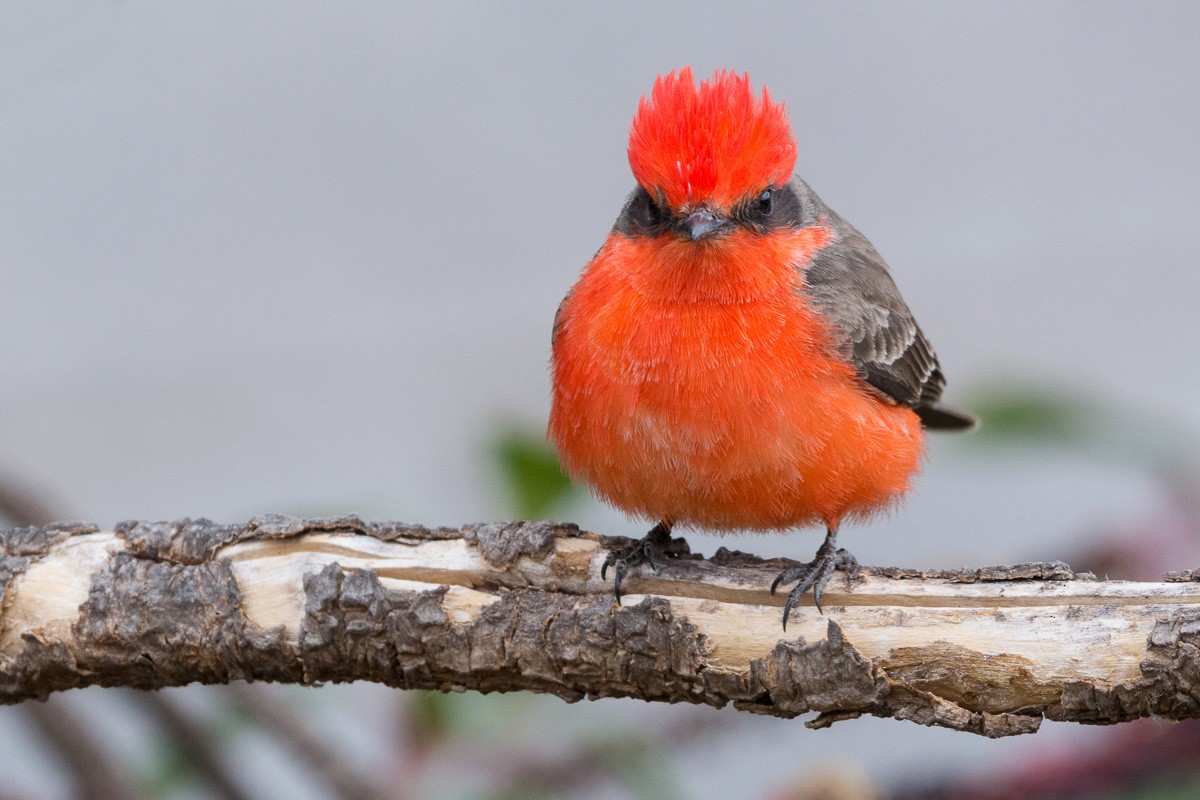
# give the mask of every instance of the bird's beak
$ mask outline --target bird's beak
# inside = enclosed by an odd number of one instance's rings
[[[728,219],[715,213],[711,209],[702,208],[692,212],[682,219],[680,223],[681,229],[694,241],[723,231],[729,227],[731,223]]]

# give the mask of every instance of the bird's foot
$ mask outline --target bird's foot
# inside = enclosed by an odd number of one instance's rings
[[[790,593],[783,610],[783,628],[785,632],[790,612],[803,594],[811,588],[817,610],[822,613],[820,602],[822,592],[836,570],[840,568],[846,571],[848,588],[857,577],[859,570],[859,565],[855,557],[847,550],[836,546],[836,533],[831,531],[818,550],[814,559],[808,563],[783,570],[773,582],[770,591],[773,596],[778,586],[796,581],[800,581]]]
[[[614,592],[618,605],[620,604],[622,582],[629,569],[644,564],[649,565],[652,570],[657,572],[658,564],[668,558],[675,559],[690,554],[690,547],[682,537],[670,538],[671,525],[660,521],[641,539],[629,546],[618,550],[610,551],[601,569],[601,580],[606,579],[607,570],[611,567],[615,567],[614,582]]]

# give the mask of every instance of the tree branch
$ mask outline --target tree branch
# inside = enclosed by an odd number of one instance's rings
[[[809,603],[795,610],[786,636],[780,629],[780,598],[765,591],[783,563],[720,550],[712,560],[686,559],[629,577],[622,607],[598,573],[607,548],[622,543],[552,523],[484,524],[454,530],[362,521],[355,517],[312,521],[269,516],[231,527],[202,521],[122,523],[110,531],[73,523],[0,531],[0,704],[92,684],[141,688],[248,680],[306,683],[372,680],[404,689],[550,692],[569,701],[609,696],[700,703],[786,717],[816,712],[813,728],[869,713],[995,736],[1036,731],[1042,718],[1106,724],[1152,715],[1173,719],[1200,717],[1200,587],[1187,572],[1160,584],[1088,580],[1058,563],[951,573],[872,568],[850,588],[838,577],[824,592],[824,617]]]

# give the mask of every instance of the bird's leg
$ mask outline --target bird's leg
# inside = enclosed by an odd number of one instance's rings
[[[642,564],[648,564],[652,570],[657,571],[657,561],[667,558],[678,558],[691,552],[686,541],[681,537],[671,538],[670,534],[673,523],[664,519],[654,526],[644,537],[628,547],[618,550],[610,551],[602,567],[601,574],[602,580],[606,579],[608,567],[615,566],[614,591],[618,605],[620,602],[622,581],[628,570]]]
[[[817,611],[821,612],[820,600],[822,591],[831,578],[835,569],[842,568],[847,572],[847,586],[849,587],[857,576],[859,568],[858,562],[850,552],[836,546],[837,528],[829,527],[824,542],[818,549],[814,559],[808,563],[783,570],[771,585],[770,591],[773,596],[779,585],[799,581],[796,587],[792,590],[784,607],[783,616],[783,627],[785,631],[790,612],[798,600],[808,589],[812,588]]]

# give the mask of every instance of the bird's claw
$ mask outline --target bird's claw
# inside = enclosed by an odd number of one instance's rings
[[[627,547],[609,552],[601,568],[601,579],[605,581],[609,567],[614,567],[614,592],[618,606],[620,603],[622,582],[629,569],[646,563],[654,572],[658,572],[658,565],[663,558],[678,558],[691,552],[686,540],[681,537],[671,539],[670,528],[660,523],[653,528],[641,539]]]
[[[773,596],[780,585],[798,581],[797,585],[790,593],[784,607],[783,616],[783,628],[785,632],[791,610],[802,595],[811,588],[814,596],[814,603],[819,613],[823,613],[820,602],[822,592],[836,570],[840,568],[846,571],[847,587],[850,587],[859,574],[859,565],[855,557],[844,548],[837,548],[831,539],[827,539],[818,550],[814,559],[808,563],[783,570],[772,583],[770,591]]]

